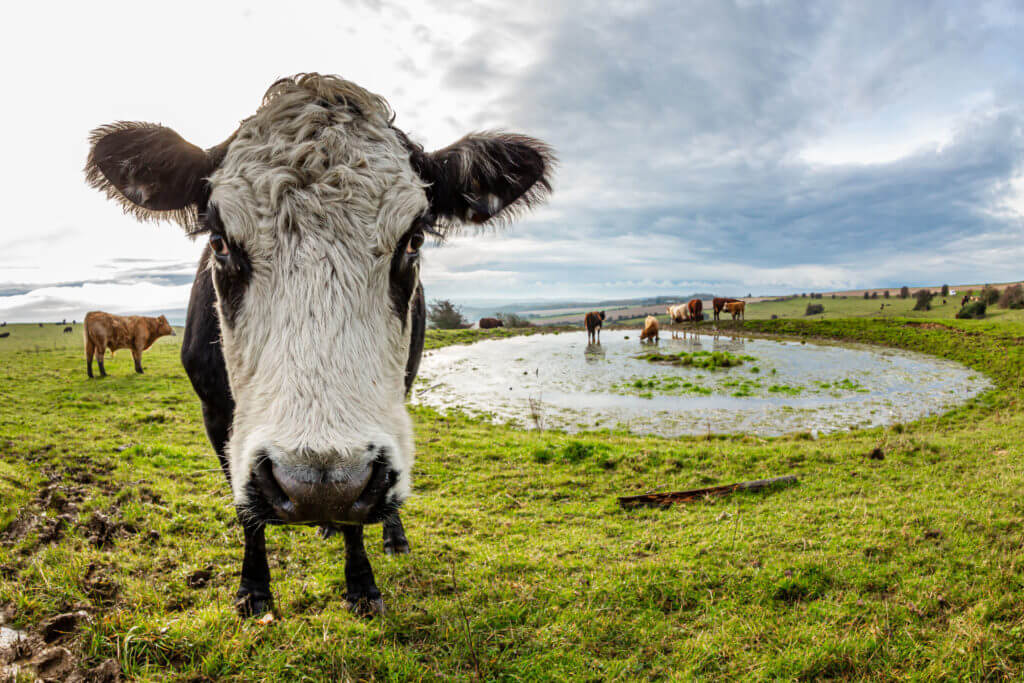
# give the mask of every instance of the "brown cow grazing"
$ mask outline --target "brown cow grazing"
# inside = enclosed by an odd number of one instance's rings
[[[745,302],[738,301],[736,302],[730,302],[725,304],[725,310],[731,314],[734,321],[739,317],[745,318]]]
[[[716,297],[712,300],[713,308],[713,319],[718,322],[721,312],[727,304],[741,301],[739,299],[723,297]]]
[[[605,311],[596,312],[596,310],[585,314],[585,324],[588,334],[588,343],[592,344],[596,343],[600,343],[600,330],[606,317]]]
[[[640,336],[641,341],[657,341],[659,338],[659,325],[656,317],[652,316],[647,316],[644,323]]]
[[[150,348],[159,337],[175,334],[164,315],[158,318],[139,316],[118,316],[99,311],[94,311],[86,314],[84,325],[85,351],[87,360],[87,373],[89,378],[93,378],[92,363],[95,356],[101,376],[106,376],[104,365],[104,356],[107,349],[113,352],[125,348],[130,349],[133,357],[136,373],[143,374],[141,362],[142,352]]]
[[[490,329],[494,328],[503,327],[505,323],[500,319],[487,317],[489,318],[481,318],[479,321],[479,329]]]

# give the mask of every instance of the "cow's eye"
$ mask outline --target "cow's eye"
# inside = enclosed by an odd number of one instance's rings
[[[217,233],[211,233],[209,240],[209,243],[212,251],[219,257],[227,257],[229,253],[228,247],[226,241],[223,236]]]
[[[425,240],[425,236],[423,230],[417,230],[412,233],[406,246],[406,254],[417,254],[423,245]]]

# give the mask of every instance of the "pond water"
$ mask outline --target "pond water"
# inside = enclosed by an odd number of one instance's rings
[[[670,339],[668,331],[656,346],[640,343],[637,331],[605,331],[599,345],[588,345],[585,331],[494,339],[425,352],[411,400],[445,411],[454,409],[527,428],[563,429],[570,432],[614,427],[666,436],[712,433],[750,433],[768,436],[797,432],[825,433],[838,430],[906,422],[944,411],[991,387],[986,377],[956,363],[906,351],[861,345],[816,343],[685,333],[681,339]],[[652,350],[662,354],[692,353],[693,365],[676,365],[639,358]],[[708,361],[710,351],[739,364],[732,367],[712,369],[697,366]]]

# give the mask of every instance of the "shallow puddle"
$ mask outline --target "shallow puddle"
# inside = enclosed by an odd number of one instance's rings
[[[956,363],[905,351],[860,345],[807,343],[689,333],[682,339],[663,337],[657,346],[640,343],[637,332],[604,332],[601,345],[588,345],[585,331],[488,340],[465,346],[451,346],[425,353],[412,400],[444,411],[456,409],[529,428],[540,427],[574,431],[611,428],[664,435],[743,432],[769,436],[795,432],[819,433],[909,421],[946,410],[991,387],[987,378]],[[695,361],[707,355],[699,352],[726,352],[743,361],[734,367],[712,369],[647,361],[638,357],[653,350],[661,354],[696,353]]]

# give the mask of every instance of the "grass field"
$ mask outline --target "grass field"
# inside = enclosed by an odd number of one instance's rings
[[[744,327],[753,332],[850,339],[914,349],[963,362],[991,376],[997,388],[946,414],[909,425],[814,438],[802,434],[772,440],[743,436],[667,439],[608,432],[579,435],[520,431],[416,408],[416,492],[403,513],[414,553],[394,559],[367,545],[390,614],[367,622],[342,609],[343,563],[339,539],[322,541],[311,528],[272,529],[267,535],[278,619],[266,625],[239,619],[231,608],[241,556],[241,536],[219,468],[204,435],[197,402],[177,359],[180,336],[163,338],[144,357],[147,375],[136,375],[124,351],[107,363],[109,378],[86,379],[79,332],[61,336],[61,327],[7,326],[13,336],[0,342],[0,605],[9,626],[38,634],[53,614],[85,610],[73,633],[57,640],[80,670],[114,658],[126,678],[144,680],[499,679],[503,680],[774,679],[1018,679],[1024,676],[1024,468],[1022,464],[1024,325],[1016,312],[985,321],[951,321],[943,308],[927,319],[829,319],[831,300],[825,299],[826,320],[763,320],[759,304]],[[785,474],[799,475],[799,486],[763,493],[750,493],[662,510],[623,512],[615,502],[618,495],[710,485]],[[430,333],[430,348],[510,332],[499,330]],[[885,459],[866,457],[878,447]]]

